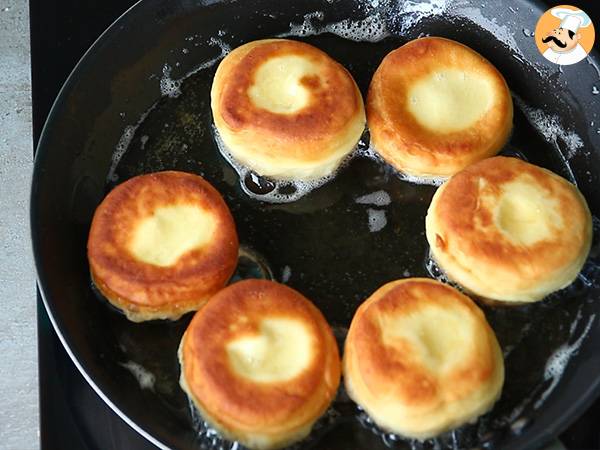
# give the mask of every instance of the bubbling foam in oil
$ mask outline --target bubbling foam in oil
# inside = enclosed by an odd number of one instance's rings
[[[199,439],[206,450],[243,450],[247,448],[236,441],[231,441],[224,438],[209,423],[204,420],[192,401],[188,397],[188,405],[191,415],[193,425]],[[315,422],[308,436],[302,440],[294,444],[285,447],[285,450],[300,450],[315,444],[321,436],[337,424],[341,415],[333,406],[326,410],[324,414]]]
[[[386,206],[390,204],[391,200],[390,196],[387,192],[383,190],[379,190],[371,193],[370,194],[366,194],[355,199],[355,202],[358,204],[378,206]]]
[[[374,233],[380,231],[387,225],[387,219],[385,210],[381,210],[370,208],[367,209],[368,218],[368,222],[369,232]]]
[[[160,80],[159,84],[161,95],[169,97],[174,98],[178,97],[181,93],[180,89],[182,80],[174,79],[171,78],[171,74],[172,68],[168,64],[164,64],[162,71],[162,76]]]
[[[448,177],[427,177],[419,176],[408,174],[404,172],[398,171],[397,173],[399,178],[410,183],[424,185],[441,186],[444,182],[448,180]]]
[[[546,141],[550,142],[557,151],[568,160],[574,157],[579,150],[583,148],[583,141],[579,135],[573,130],[565,127],[558,116],[548,114],[541,110],[528,105],[517,95],[513,94],[517,104],[537,132],[543,136]]]
[[[115,172],[116,168],[130,144],[132,140],[137,129],[137,125],[128,125],[124,130],[114,151],[112,155],[111,162],[107,177],[107,181],[116,182],[118,178]]]
[[[360,20],[345,19],[339,22],[327,23],[323,23],[324,17],[324,13],[320,11],[316,11],[304,15],[302,23],[298,24],[290,23],[290,31],[279,34],[278,37],[302,37],[327,33],[334,34],[348,40],[359,42],[378,42],[391,35],[387,28],[384,18],[378,13],[372,14]]]
[[[118,363],[123,367],[129,371],[136,379],[141,389],[145,389],[149,390],[154,391],[154,387],[156,379],[155,375],[153,374],[141,365],[133,361],[128,361],[125,363]]]
[[[388,164],[389,169],[400,179],[409,183],[420,185],[426,185],[439,186],[449,179],[448,177],[436,176],[422,176],[412,175],[401,171],[389,165]],[[377,151],[369,141],[367,147],[360,151],[360,156],[369,158],[381,164],[387,164],[385,160],[379,155]]]
[[[258,175],[250,169],[237,161],[227,148],[214,124],[213,126],[213,135],[218,148],[223,157],[225,158],[238,174],[241,188],[249,197],[265,202],[278,204],[283,203],[288,203],[296,201],[335,178],[338,172],[345,166],[357,155],[359,154],[358,147],[342,160],[338,168],[328,176],[313,180],[278,180],[262,177]]]
[[[313,180],[278,180],[259,176],[249,168],[237,161],[227,148],[214,124],[212,129],[215,142],[220,152],[238,174],[242,190],[250,197],[264,202],[277,204],[294,202],[334,179],[340,171],[354,159],[358,157],[370,159],[380,164],[386,163],[369,144],[366,130],[353,151],[344,158],[336,170],[326,177]],[[415,184],[419,184],[439,186],[448,179],[441,177],[420,177],[406,174],[392,168],[396,176],[402,180]],[[372,219],[369,214],[369,228],[375,227],[370,231],[380,231],[385,225],[385,216]]]
[[[543,382],[550,381],[549,385],[540,395],[534,404],[534,408],[537,409],[541,406],[553,391],[558,384],[564,373],[570,360],[578,351],[583,341],[587,335],[595,319],[595,314],[591,314],[588,318],[587,322],[583,330],[574,342],[570,344],[567,342],[557,348],[547,361],[544,371]],[[573,336],[576,328],[582,317],[581,310],[579,310],[576,318],[570,328],[570,336]]]

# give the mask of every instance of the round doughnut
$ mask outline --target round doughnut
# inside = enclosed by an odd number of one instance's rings
[[[211,105],[215,125],[227,149],[236,160],[260,175],[283,180],[308,180],[322,178],[334,172],[344,158],[354,149],[364,130],[366,121],[361,93],[349,72],[325,53],[309,44],[290,40],[268,39],[251,42],[235,49],[224,58],[216,72],[211,89]]]
[[[512,127],[513,107],[510,92],[504,78],[492,64],[469,47],[451,40],[437,37],[428,37],[414,40],[389,53],[383,60],[374,75],[369,88],[367,103],[367,116],[372,146],[386,161],[400,171],[418,177],[429,178],[450,176],[472,163],[496,154],[507,140]]]
[[[166,171],[134,177],[115,187],[98,206],[93,217],[87,245],[90,270],[94,284],[110,303],[124,312],[128,319],[137,322],[155,319],[176,319],[188,312],[197,309],[226,284],[236,267],[238,254],[238,240],[234,221],[227,206],[217,190],[200,176],[176,171]]]
[[[556,174],[516,158],[494,157],[474,164],[451,178],[436,191],[426,216],[426,233],[433,257],[449,277],[477,296],[498,301],[523,303],[541,300],[550,293],[567,286],[574,280],[586,259],[590,249],[592,236],[591,215],[585,200],[576,187]]]
[[[298,292],[284,285],[264,280],[245,280],[230,285],[214,296],[208,304],[197,312],[182,338],[179,350],[181,369],[180,384],[197,408],[204,419],[228,439],[237,441],[252,449],[272,449],[284,447],[307,436],[316,420],[325,412],[336,394],[340,378],[340,361],[336,342],[330,328],[319,310]]]
[[[387,430],[412,439],[427,439],[471,421],[490,410],[500,395],[504,380],[504,367],[502,353],[494,333],[482,312],[470,299],[452,287],[430,279],[410,278],[388,283],[377,290],[356,311],[346,339],[343,365],[345,385],[350,397],[363,408],[378,425]]]

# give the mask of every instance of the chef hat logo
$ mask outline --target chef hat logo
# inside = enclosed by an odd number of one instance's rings
[[[568,5],[562,5],[548,9],[539,19],[533,37],[540,53],[549,62],[560,65],[570,65],[584,60],[592,49],[595,37],[594,26],[588,14],[580,8]]]
[[[566,29],[571,31],[577,33],[580,27],[588,27],[591,23],[591,19],[584,11],[580,10],[575,10],[564,8],[558,7],[550,10],[551,14],[561,20],[560,24],[560,28]]]

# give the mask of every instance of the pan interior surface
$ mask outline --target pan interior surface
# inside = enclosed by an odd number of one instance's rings
[[[325,3],[310,0],[285,5],[267,0],[191,5],[183,1],[141,2],[117,22],[84,58],[61,93],[45,129],[38,152],[32,198],[32,221],[37,267],[46,305],[66,345],[95,385],[122,414],[161,445],[177,448],[236,449],[236,444],[219,439],[194,412],[178,384],[177,347],[191,315],[174,322],[131,323],[105,303],[91,287],[84,248],[93,211],[110,189],[135,175],[162,170],[180,170],[202,175],[222,193],[235,219],[244,253],[234,279],[261,276],[288,284],[313,300],[333,327],[340,346],[357,306],[382,284],[405,276],[445,278],[429,257],[423,220],[436,186],[408,181],[375,156],[366,131],[353,155],[332,179],[319,186],[273,183],[231,163],[220,150],[210,111],[210,87],[218,63],[229,50],[251,40],[275,36],[303,40],[325,51],[351,71],[364,97],[375,69],[387,53],[410,40],[425,35],[449,37],[472,47],[492,62],[506,78],[515,102],[514,131],[501,154],[519,157],[549,169],[579,185],[594,215],[594,235],[600,234],[600,105],[593,95],[594,83],[600,85],[596,54],[580,64],[559,69],[538,55],[530,31],[542,10],[529,2],[509,1],[496,6],[466,1],[393,2],[381,0]],[[303,446],[327,449],[534,448],[567,425],[600,388],[600,308],[600,246],[596,236],[589,261],[573,285],[536,304],[510,308],[482,307],[503,348],[507,378],[501,399],[487,416],[436,439],[423,442],[409,441],[378,428],[342,391]]]

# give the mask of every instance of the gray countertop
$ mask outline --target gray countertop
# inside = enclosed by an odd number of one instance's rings
[[[2,303],[0,325],[0,397],[4,401],[0,412],[0,448],[25,450],[39,448],[38,389],[37,372],[36,313],[35,274],[30,246],[29,223],[29,196],[32,167],[32,146],[31,91],[28,4],[27,0],[0,0],[0,216],[0,296]]]

